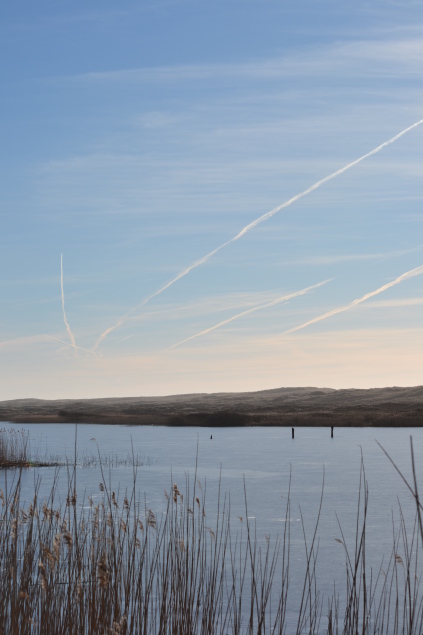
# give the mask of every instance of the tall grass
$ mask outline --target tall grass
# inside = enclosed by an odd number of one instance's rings
[[[39,501],[39,483],[35,484],[33,500],[25,507],[21,502],[21,476],[0,495],[0,634],[105,634],[209,634],[322,633],[351,635],[366,634],[421,634],[423,630],[423,596],[421,592],[418,559],[420,535],[418,514],[410,532],[402,515],[399,528],[393,538],[393,549],[378,572],[369,571],[366,559],[368,493],[363,466],[358,500],[355,543],[349,547],[341,527],[338,541],[345,554],[345,577],[329,597],[323,598],[318,585],[318,516],[312,536],[308,536],[303,522],[305,561],[304,571],[292,571],[289,522],[276,542],[259,542],[248,516],[247,495],[245,499],[245,517],[232,519],[228,498],[219,493],[216,514],[209,514],[205,492],[194,475],[181,488],[174,482],[164,495],[167,499],[165,513],[158,516],[143,504],[137,493],[135,467],[133,489],[119,497],[108,485],[103,473],[99,486],[101,502],[97,504],[91,497],[79,499],[75,486],[75,473],[69,468],[67,498],[61,505],[57,495],[58,473],[47,501]],[[289,592],[292,575],[303,575],[302,593],[292,598]],[[286,517],[290,516],[290,500],[287,496]],[[417,489],[412,488],[419,506]]]
[[[28,455],[29,433],[21,430],[1,428],[0,431],[0,467],[7,467],[24,466],[28,464]]]

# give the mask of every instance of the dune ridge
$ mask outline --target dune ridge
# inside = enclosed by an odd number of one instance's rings
[[[296,388],[279,388],[255,392],[169,395],[170,396],[85,399],[61,399],[57,400],[25,399],[0,401],[0,420],[21,423],[62,423],[71,422],[140,425],[207,426],[217,427],[254,425],[259,426],[376,426],[416,427],[423,424],[423,386],[410,387],[394,387],[367,389],[338,389],[306,387]]]

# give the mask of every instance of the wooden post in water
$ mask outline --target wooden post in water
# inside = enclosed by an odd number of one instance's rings
[[[334,428],[335,427],[331,426],[331,438],[333,438],[334,434]]]
[[[292,439],[294,439],[295,431],[293,427],[292,428]]]

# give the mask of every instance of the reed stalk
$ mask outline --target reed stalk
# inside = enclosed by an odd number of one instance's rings
[[[423,632],[423,597],[420,584],[419,550],[423,536],[418,512],[410,531],[400,508],[400,522],[398,528],[393,524],[393,548],[382,569],[375,573],[368,569],[366,554],[368,491],[363,464],[358,498],[355,542],[349,546],[341,526],[338,542],[345,555],[345,577],[335,585],[331,596],[324,598],[319,589],[318,574],[318,515],[312,535],[308,538],[303,521],[305,571],[293,571],[290,556],[290,528],[287,522],[281,535],[273,542],[268,536],[264,544],[257,537],[255,527],[248,518],[248,499],[245,486],[245,517],[232,518],[230,499],[219,491],[216,515],[208,511],[205,489],[198,484],[196,474],[182,485],[171,483],[166,498],[165,512],[159,515],[143,503],[136,486],[137,472],[135,464],[132,490],[119,495],[111,489],[102,469],[99,503],[76,492],[75,463],[68,470],[68,493],[66,501],[60,502],[58,494],[58,470],[49,497],[42,502],[39,497],[39,481],[35,482],[33,500],[27,505],[21,504],[21,473],[17,471],[16,482],[0,493],[0,635],[95,635],[183,635],[268,634],[419,635]],[[303,577],[301,597],[291,597],[289,587],[293,574]],[[410,487],[416,501],[417,513],[421,507],[415,480]],[[289,482],[285,516],[290,516]],[[289,621],[287,608],[297,616]]]

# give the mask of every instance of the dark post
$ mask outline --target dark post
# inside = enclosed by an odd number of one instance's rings
[[[331,428],[331,438],[333,438],[334,427],[332,425]]]
[[[294,439],[294,436],[295,432],[293,426],[292,428],[292,439]]]

